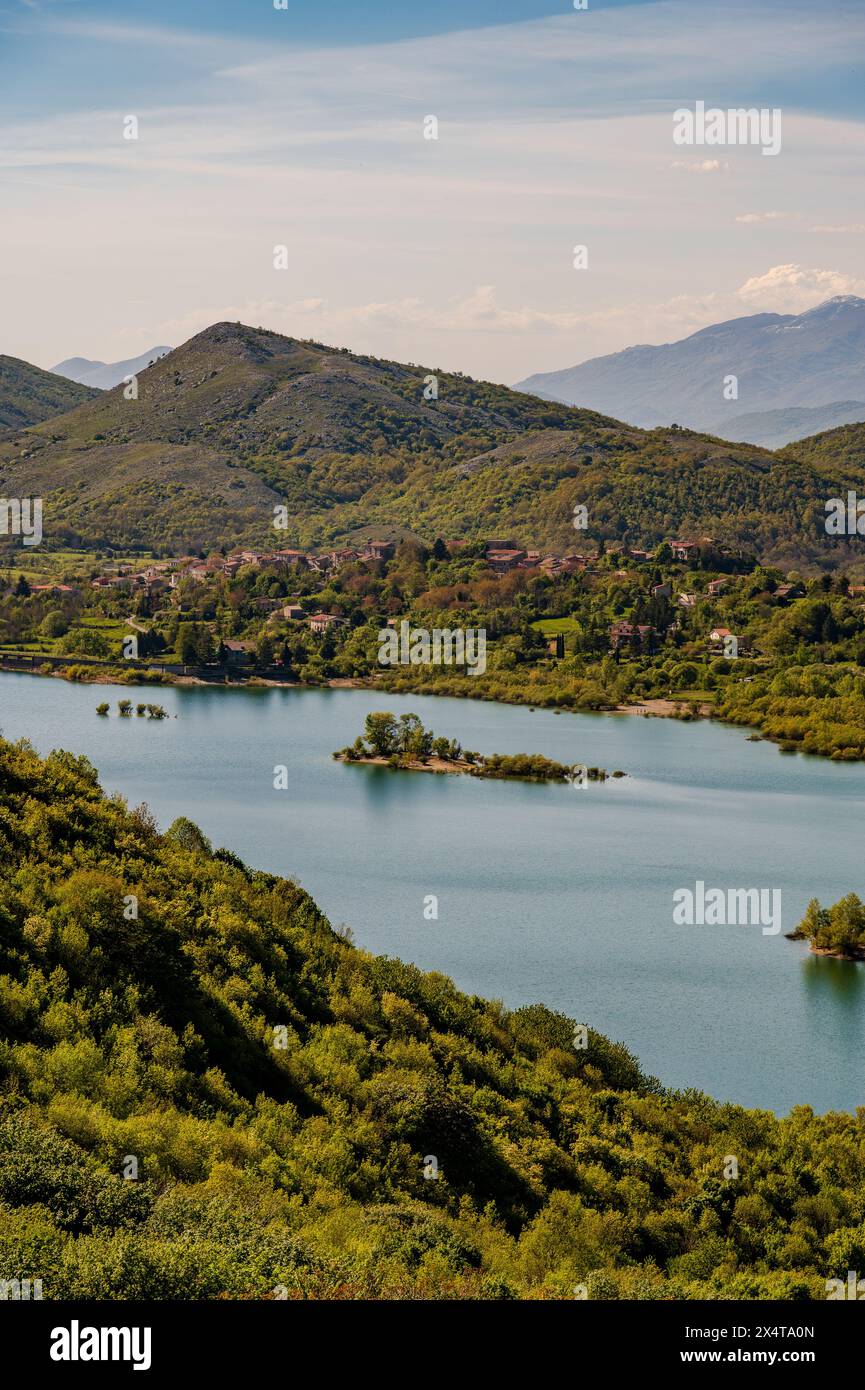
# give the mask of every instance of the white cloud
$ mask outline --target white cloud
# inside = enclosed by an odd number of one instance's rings
[[[546,311],[526,306],[506,309],[497,303],[495,285],[478,286],[468,297],[454,296],[441,308],[424,305],[420,300],[414,299],[368,304],[349,310],[346,316],[350,322],[374,322],[432,327],[439,331],[509,333],[527,331],[570,332],[587,320],[586,314],[570,311]]]
[[[443,305],[432,305],[417,297],[373,301],[354,305],[334,306],[324,299],[312,298],[287,303],[275,299],[249,300],[241,303],[215,304],[195,311],[181,318],[163,320],[158,326],[160,333],[178,343],[216,321],[236,321],[278,328],[282,331],[304,336],[313,329],[320,332],[326,325],[343,330],[364,326],[414,328],[437,332],[508,333],[533,330],[566,333],[592,320],[592,315],[566,311],[545,311],[525,306],[507,308],[497,302],[495,286],[479,286],[467,296],[453,296]]]
[[[801,213],[796,212],[768,211],[759,213],[750,213],[739,215],[735,219],[737,223],[748,224],[781,221],[793,221],[801,219]]]
[[[697,173],[717,173],[729,171],[730,166],[728,162],[715,159],[707,159],[700,161],[672,161],[671,168]]]
[[[831,297],[847,294],[862,295],[865,291],[865,280],[836,270],[811,268],[793,264],[773,266],[762,275],[751,277],[738,290],[739,297],[746,303],[763,312],[802,312]]]
[[[601,329],[636,321],[656,332],[673,331],[678,337],[705,325],[732,308],[722,295],[711,293],[701,297],[676,296],[667,301],[627,304],[591,311],[545,311],[525,305],[507,307],[499,302],[495,285],[479,286],[466,296],[453,296],[442,305],[410,297],[339,306],[321,298],[287,302],[271,299],[212,304],[179,318],[161,320],[156,326],[157,337],[179,343],[217,321],[227,321],[267,327],[297,337],[317,336],[336,346],[359,345],[359,335],[368,330],[391,329],[412,330],[419,342],[427,335],[465,334],[473,338],[480,334],[540,333],[558,335],[566,342],[579,329]]]

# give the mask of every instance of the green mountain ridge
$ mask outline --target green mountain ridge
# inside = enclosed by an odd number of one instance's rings
[[[863,484],[862,466],[865,455],[865,423],[850,423],[816,434],[787,447],[787,452],[793,452],[806,463],[825,470],[838,469],[857,469],[860,488]]]
[[[507,536],[526,547],[571,551],[587,539],[573,528],[573,506],[582,502],[589,510],[588,538],[651,545],[669,534],[710,534],[777,564],[819,566],[849,552],[822,528],[825,499],[862,478],[858,460],[810,454],[808,441],[776,453],[671,427],[643,430],[586,410],[561,405],[453,373],[380,360],[225,322],[210,327],[140,374],[137,400],[127,400],[120,386],[0,444],[0,487],[12,495],[41,495],[45,500],[45,532],[48,543],[201,549],[240,544],[322,545],[374,530],[431,540]],[[290,527],[274,533],[274,507],[287,506]],[[434,379],[439,396],[425,399]]]
[[[0,354],[0,433],[20,430],[66,412],[98,395],[97,390],[70,381],[63,377],[36,367],[25,361]]]

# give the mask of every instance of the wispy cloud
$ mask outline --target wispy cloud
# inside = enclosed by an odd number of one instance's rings
[[[730,168],[729,162],[716,159],[704,159],[706,160],[676,161],[671,162],[671,168],[699,174],[709,174],[728,172]]]
[[[577,14],[396,42],[303,46],[280,37],[265,45],[208,31],[55,13],[24,17],[28,33],[57,36],[101,74],[74,111],[49,102],[37,119],[0,122],[0,205],[7,261],[15,266],[4,293],[4,349],[48,363],[81,351],[107,359],[134,353],[142,341],[175,341],[218,317],[245,318],[390,355],[435,360],[505,380],[647,339],[680,336],[715,319],[857,281],[856,247],[839,234],[865,225],[865,197],[858,174],[865,156],[865,124],[813,109],[865,38],[865,8],[834,0],[818,9],[802,0],[734,0],[720,7],[662,0],[657,4]],[[793,92],[806,74],[811,111],[784,105],[784,150],[771,162],[748,148],[681,154],[672,144],[672,110],[699,98],[737,106],[784,83]],[[770,260],[799,270],[815,259],[811,219],[820,233],[838,232],[827,271],[806,271],[786,284],[765,269]],[[140,139],[123,141],[121,118],[131,110],[140,120]],[[814,215],[748,210],[800,206],[803,186]],[[46,267],[53,267],[50,315],[33,314],[45,298]],[[574,244],[589,245],[589,270],[573,269]],[[439,140],[423,139],[423,119],[430,112],[439,119]],[[289,247],[289,270],[273,270],[273,245]],[[767,226],[731,235],[732,220]],[[57,67],[58,88],[71,64]]]
[[[801,219],[802,214],[798,212],[768,211],[757,213],[749,213],[738,215],[735,219],[737,223],[746,224],[753,224],[782,221],[795,221]]]

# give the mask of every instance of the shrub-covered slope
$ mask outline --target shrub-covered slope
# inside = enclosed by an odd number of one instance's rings
[[[360,951],[331,929],[308,896],[292,882],[247,869],[229,851],[214,851],[189,821],[160,836],[149,813],[102,794],[92,765],[65,752],[40,760],[29,746],[0,742],[0,1267],[5,1279],[41,1278],[45,1298],[376,1297],[572,1297],[579,1285],[592,1297],[822,1297],[827,1277],[865,1263],[865,1114],[816,1117],[804,1107],[784,1121],[689,1093],[671,1096],[642,1074],[626,1049],[589,1030],[583,1049],[570,1021],[537,1005],[516,1011],[460,993],[445,977]]]

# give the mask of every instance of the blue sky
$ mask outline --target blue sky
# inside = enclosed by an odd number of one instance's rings
[[[0,110],[15,111],[47,105],[71,111],[87,108],[94,86],[106,100],[144,89],[152,97],[169,93],[192,74],[206,70],[206,62],[196,63],[190,39],[220,36],[237,39],[255,49],[297,45],[323,49],[383,43],[569,16],[571,0],[444,0],[413,4],[400,0],[326,0],[290,0],[287,12],[274,12],[271,0],[122,0],[0,0],[0,74]],[[746,104],[754,100],[864,118],[865,84],[862,80],[862,54],[852,47],[834,63],[813,65],[809,44],[801,45],[797,61],[790,62],[787,38],[779,32],[781,59],[776,65],[771,48],[763,54],[755,72],[745,65],[736,100]],[[862,0],[755,0],[754,17],[772,16],[779,29],[804,22],[806,33],[819,22],[819,15],[856,16]],[[675,62],[660,62],[628,93],[628,101],[647,102],[659,94],[677,100],[694,75],[689,69],[677,71]],[[157,67],[148,62],[146,45],[138,52],[119,54],[115,34],[137,30],[182,35],[183,46],[162,45]],[[615,12],[665,7],[662,0],[589,0],[589,11],[578,18],[587,24]],[[690,0],[690,24],[697,33],[705,23],[704,12],[725,7],[710,0]],[[743,24],[742,43],[748,44],[748,24]]]
[[[309,44],[361,44],[446,33],[461,29],[491,27],[514,22],[559,16],[572,7],[570,0],[437,0],[433,3],[409,3],[405,0],[371,0],[363,5],[354,0],[290,0],[288,11],[277,16],[278,23],[290,25],[292,37]],[[270,0],[123,0],[122,8],[111,0],[93,0],[86,4],[76,0],[2,0],[0,17],[12,23],[24,13],[28,18],[81,17],[115,22],[121,17],[128,24],[184,27],[191,30],[212,31],[266,41],[272,41],[273,8]],[[654,4],[660,0],[590,0],[590,8],[598,11]]]
[[[434,4],[291,0],[283,13],[266,0],[0,0],[0,294],[5,307],[0,350],[47,365],[66,356],[119,357],[183,339],[217,317],[237,317],[292,333],[507,381],[641,341],[667,341],[721,318],[765,310],[796,311],[835,293],[865,293],[862,271],[865,7],[860,0],[630,0],[591,0],[583,13],[566,0],[439,0]],[[678,149],[671,140],[672,112],[699,99],[714,105],[782,108],[783,152],[770,160],[754,148]],[[589,269],[575,272],[571,252],[576,243],[589,245]],[[132,113],[140,120],[138,141],[122,140],[122,119]],[[439,140],[422,138],[426,115],[439,118]],[[276,245],[288,248],[288,270],[273,269]]]

